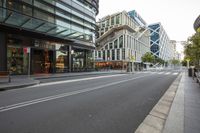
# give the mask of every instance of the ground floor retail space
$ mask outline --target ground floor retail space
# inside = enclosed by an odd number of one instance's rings
[[[115,70],[122,70],[131,71],[135,70],[133,71],[138,71],[142,70],[143,66],[142,63],[135,62],[121,61],[97,61],[96,60],[95,65],[96,70],[106,70],[110,69]]]
[[[85,71],[89,71],[94,70],[93,55],[93,49],[86,49],[82,47],[78,47],[73,45],[73,43],[67,43],[51,42],[47,40],[43,40],[35,38],[26,37],[18,35],[12,34],[6,34],[0,31],[0,54],[1,52],[0,59],[0,71],[10,71],[12,75],[16,75],[23,74],[21,75],[32,74],[40,74],[57,73],[74,72]]]

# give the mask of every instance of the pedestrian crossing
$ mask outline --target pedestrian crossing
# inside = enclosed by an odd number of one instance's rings
[[[164,71],[160,72],[154,71],[144,71],[140,73],[148,73],[162,75],[178,75],[180,73],[178,72],[170,72]]]

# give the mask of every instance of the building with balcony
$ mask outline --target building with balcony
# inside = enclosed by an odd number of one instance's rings
[[[161,24],[162,23],[154,23],[156,24],[152,24],[148,26],[150,30],[151,34],[151,39],[150,43],[151,47],[151,53],[156,57],[158,57],[165,61],[169,61],[173,59],[174,55],[174,47],[172,43],[170,43],[170,40],[166,32]]]
[[[96,25],[95,18],[98,13],[99,4],[99,0],[0,0],[0,51],[1,55],[0,62],[0,71],[11,71],[11,74],[30,74],[55,73],[77,71],[83,71],[93,68],[92,53],[95,48],[95,31]]]
[[[96,68],[103,69],[105,68],[118,69],[128,70],[133,69],[133,65],[135,68],[135,70],[139,70],[141,67],[141,62],[142,64],[141,58],[145,53],[150,51],[150,33],[148,29],[149,28],[144,26],[146,25],[141,25],[134,19],[135,17],[135,12],[130,11],[132,12],[127,13],[126,11],[122,11],[124,12],[120,12],[110,15],[109,15],[101,19],[97,22],[98,30],[98,37],[96,41],[96,45],[97,47],[95,53],[95,60]]]

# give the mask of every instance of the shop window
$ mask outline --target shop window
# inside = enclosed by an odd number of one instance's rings
[[[68,64],[69,66],[68,59],[68,51],[62,50],[58,51],[56,51],[56,72],[67,72],[68,70]]]
[[[8,61],[7,59],[8,63],[8,68],[11,72],[11,74],[27,74],[28,70],[28,57],[27,50],[25,48],[9,47],[8,48],[7,55]]]

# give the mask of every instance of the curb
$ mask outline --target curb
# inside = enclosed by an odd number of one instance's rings
[[[165,124],[167,120],[171,107],[175,98],[178,87],[182,76],[182,74],[179,74],[179,75],[171,85],[165,93],[158,102],[153,108],[146,118],[144,120],[139,126],[136,130],[135,133],[162,133],[165,126]]]
[[[4,87],[0,87],[0,91],[2,91],[14,89],[24,88],[27,87],[39,84],[41,82],[39,80],[35,80],[34,82],[27,84],[11,85],[9,85]]]

